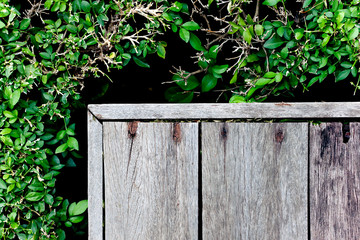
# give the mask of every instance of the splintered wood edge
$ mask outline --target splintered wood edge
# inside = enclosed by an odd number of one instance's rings
[[[89,111],[99,120],[141,120],[164,119],[232,119],[262,118],[267,119],[290,118],[300,119],[309,118],[315,119],[324,118],[360,118],[360,102],[329,102],[297,103],[287,103],[281,102],[279,103],[243,103],[195,104],[96,104],[92,104],[88,106]]]
[[[89,235],[89,240],[103,240],[103,151],[102,147],[103,135],[103,127],[100,121],[89,111],[87,112],[88,122],[88,215],[89,227],[88,231]]]

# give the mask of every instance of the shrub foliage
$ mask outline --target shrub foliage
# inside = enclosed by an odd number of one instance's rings
[[[165,42],[158,41],[156,37],[169,27],[169,21],[165,13],[176,15],[180,12],[176,5],[171,6],[165,1],[91,1],[71,0],[22,1],[18,4],[12,1],[0,0],[0,93],[1,97],[0,114],[0,138],[1,142],[0,163],[0,238],[5,239],[65,239],[64,226],[69,227],[83,220],[87,204],[86,200],[71,204],[56,194],[56,177],[67,163],[73,163],[73,158],[78,158],[79,143],[76,138],[75,127],[71,120],[71,113],[81,97],[80,92],[85,78],[89,76],[106,76],[106,71],[112,68],[120,69],[128,64],[131,60],[142,67],[150,67],[143,59],[149,54],[156,53],[161,57],[165,57]]]
[[[270,95],[286,94],[290,96],[295,88],[302,87],[306,92],[314,83],[321,83],[328,78],[337,82],[347,79],[355,88],[354,95],[359,86],[359,34],[360,0],[306,0],[302,1],[268,0],[263,1],[231,0],[214,1],[210,0],[206,5],[198,1],[193,1],[192,13],[190,17],[194,23],[180,25],[179,35],[185,42],[189,42],[197,52],[195,57],[197,68],[193,67],[189,70],[178,67],[173,78],[177,85],[168,89],[167,96],[169,101],[190,102],[195,95],[210,91],[216,91],[220,94],[229,93],[230,102],[246,102],[263,101]]]

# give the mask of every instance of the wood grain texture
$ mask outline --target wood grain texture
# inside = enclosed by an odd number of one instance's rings
[[[308,234],[307,217],[307,188],[308,152],[308,123],[202,123],[202,177],[203,211],[203,239],[210,240],[226,239],[257,240],[286,240],[307,239]]]
[[[198,239],[198,233],[198,127],[198,123],[144,123],[104,122],[104,156],[105,178],[105,235],[107,240],[154,239],[160,240],[177,239]]]
[[[360,239],[360,214],[359,210],[360,204],[359,200],[360,196],[360,123],[350,123],[350,138],[347,144],[343,143],[342,123],[323,123],[319,125],[311,125],[310,130],[310,207],[311,214],[310,218],[311,222],[311,239],[318,240],[356,240]]]
[[[322,102],[320,103],[245,103],[231,104],[225,103],[221,104],[111,104],[89,105],[89,108],[97,118],[105,120],[119,120],[134,119],[138,120],[145,119],[224,119],[251,118],[356,118],[360,117],[360,102]]]
[[[94,117],[90,111],[88,111],[88,178],[88,240],[103,240],[103,161],[102,138],[102,124]]]

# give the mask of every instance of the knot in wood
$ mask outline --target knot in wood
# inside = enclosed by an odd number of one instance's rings
[[[343,134],[343,143],[347,143],[349,141],[351,133],[350,135],[350,125],[348,124],[343,124],[343,130],[342,128]]]
[[[138,125],[139,121],[136,121],[128,123],[128,137],[130,138],[134,138],[136,137]]]
[[[275,135],[275,139],[277,143],[282,143],[282,142],[284,138],[284,134],[282,130],[280,129],[278,130],[277,130]]]
[[[228,136],[228,127],[226,123],[224,123],[222,129],[221,128],[221,133],[220,133],[223,140],[226,141]]]
[[[181,130],[180,123],[174,123],[173,128],[173,138],[174,142],[178,143],[179,142],[181,141]]]

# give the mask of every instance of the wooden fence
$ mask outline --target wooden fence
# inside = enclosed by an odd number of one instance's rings
[[[88,160],[89,240],[165,239],[206,239],[223,240],[230,239],[253,240],[291,240],[295,239],[332,240],[360,240],[360,126],[358,122],[343,123],[349,119],[353,120],[360,117],[360,103],[256,103],[252,104],[194,104],[88,105]],[[252,119],[302,119],[295,122],[248,122]],[[327,121],[317,124],[307,121],[321,118]]]

